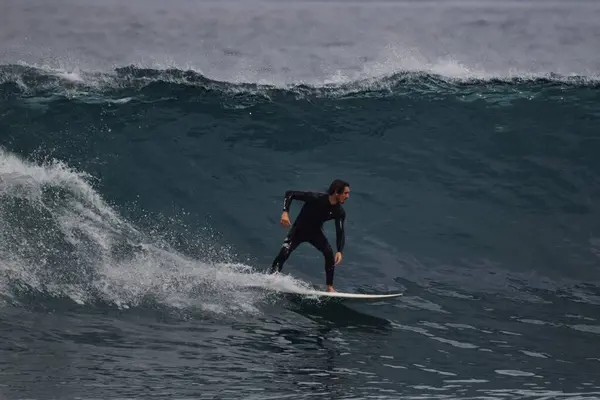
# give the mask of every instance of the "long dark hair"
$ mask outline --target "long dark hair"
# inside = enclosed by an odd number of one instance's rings
[[[350,186],[348,182],[338,179],[337,179],[333,181],[329,187],[328,192],[329,195],[338,194],[340,194],[344,192],[345,187],[349,187]]]

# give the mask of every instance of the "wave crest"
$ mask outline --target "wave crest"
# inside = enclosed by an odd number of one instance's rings
[[[449,77],[431,72],[401,71],[372,77],[350,80],[342,78],[316,85],[301,83],[283,86],[253,83],[236,83],[213,80],[194,70],[139,68],[133,65],[115,69],[112,73],[94,73],[35,67],[24,65],[0,65],[0,91],[5,93],[3,97],[30,97],[52,99],[59,97],[88,102],[124,102],[134,99],[144,101],[185,96],[218,96],[233,103],[250,98],[270,101],[274,98],[292,96],[297,98],[314,97],[378,97],[416,95],[455,96],[468,96],[476,92],[482,96],[495,96],[507,93],[528,93],[549,90],[599,89],[600,78],[584,76],[565,76],[553,74],[498,77],[463,76]]]

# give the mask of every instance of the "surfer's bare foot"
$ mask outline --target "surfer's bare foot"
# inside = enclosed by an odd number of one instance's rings
[[[336,292],[336,290],[332,287],[334,286],[328,285],[327,287],[327,291],[330,292]]]

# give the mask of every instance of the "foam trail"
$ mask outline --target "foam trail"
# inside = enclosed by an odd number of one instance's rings
[[[254,273],[248,265],[196,260],[174,250],[160,239],[146,235],[121,217],[102,198],[89,182],[91,177],[85,173],[73,170],[64,163],[55,160],[39,164],[26,161],[0,148],[0,288],[2,296],[16,302],[24,288],[55,297],[66,297],[79,304],[103,302],[122,308],[139,306],[149,301],[168,307],[183,308],[194,307],[215,312],[258,312],[257,304],[269,295],[269,291],[248,289],[269,287],[270,278],[261,273]],[[300,282],[289,278],[285,284],[297,286]]]

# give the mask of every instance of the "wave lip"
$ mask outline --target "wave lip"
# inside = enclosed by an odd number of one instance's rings
[[[566,76],[555,74],[528,74],[509,76],[499,76],[465,73],[444,75],[444,68],[433,68],[429,71],[423,70],[380,71],[373,76],[363,74],[354,77],[338,76],[318,84],[301,83],[282,85],[263,84],[248,82],[231,82],[214,80],[194,70],[138,68],[132,65],[115,69],[110,73],[91,72],[41,68],[24,65],[0,65],[0,93],[4,92],[4,98],[31,98],[52,100],[58,98],[65,98],[87,102],[102,102],[125,103],[135,99],[139,101],[153,101],[158,98],[169,99],[191,90],[208,95],[215,94],[235,103],[240,99],[271,100],[279,96],[314,97],[381,97],[411,95],[468,95],[476,91],[482,96],[510,92],[534,92],[553,89],[568,90],[581,88],[596,89],[600,88],[600,76]]]

